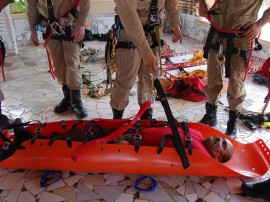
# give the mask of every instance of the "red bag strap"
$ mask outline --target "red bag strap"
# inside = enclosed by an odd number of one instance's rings
[[[124,126],[119,128],[115,131],[109,135],[102,138],[96,139],[88,142],[82,145],[75,150],[71,156],[71,157],[75,162],[81,153],[85,151],[92,146],[99,143],[109,142],[109,141],[113,140],[118,137],[124,133],[133,126],[136,122],[149,107],[150,107],[151,103],[150,101],[146,101],[141,107],[139,111],[135,116],[131,117],[132,118],[127,125]],[[118,122],[120,121],[118,120],[111,120],[111,122],[117,121]],[[102,119],[97,119],[100,120]]]

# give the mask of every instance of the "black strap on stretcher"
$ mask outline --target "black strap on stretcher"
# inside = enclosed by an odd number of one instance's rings
[[[157,93],[160,99],[160,101],[164,109],[170,127],[173,135],[172,136],[173,143],[176,150],[181,159],[184,170],[190,166],[185,150],[181,139],[179,133],[176,123],[175,123],[176,121],[172,114],[168,101],[160,83],[161,82],[157,79],[154,80],[154,85],[157,91]]]
[[[193,150],[192,147],[192,141],[193,141],[192,137],[191,137],[189,132],[188,123],[186,122],[181,122],[181,126],[185,135],[185,139],[188,150],[189,155],[192,155]]]
[[[182,128],[185,135],[185,140],[188,150],[189,155],[192,155],[193,150],[192,145],[193,138],[192,137],[189,132],[188,123],[186,122],[181,122],[181,128]],[[158,155],[159,154],[162,152],[166,145],[168,139],[173,137],[172,136],[171,134],[167,134],[163,136],[159,147],[157,151]]]
[[[48,145],[50,146],[57,140],[65,140],[67,144],[67,145],[70,149],[72,147],[71,134],[69,136],[65,137],[59,133],[58,132],[54,132],[50,135],[50,139]],[[66,133],[69,132],[74,131],[77,127],[78,125],[83,123],[83,121],[82,120],[78,120],[72,125],[71,129],[68,130],[66,127],[66,123],[63,119],[61,122],[61,125],[62,129],[66,131]]]
[[[140,152],[139,151],[141,141],[142,137],[140,133],[140,130],[141,124],[139,119],[138,121],[136,121],[135,127],[136,127],[134,139],[134,142],[135,148],[134,148],[136,153]]]

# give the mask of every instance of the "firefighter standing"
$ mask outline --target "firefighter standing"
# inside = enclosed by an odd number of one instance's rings
[[[138,1],[122,0],[115,0],[116,6],[116,12],[119,16],[120,20],[120,37],[116,48],[115,63],[117,67],[116,79],[115,79],[111,94],[111,99],[110,104],[113,111],[113,119],[121,119],[124,111],[129,102],[129,98],[130,92],[135,82],[137,75],[138,77],[138,89],[137,87],[138,101],[139,105],[141,105],[146,101],[145,94],[151,92],[151,78],[150,73],[157,75],[158,55],[158,47],[160,44],[158,37],[154,36],[152,28],[159,25],[158,21],[164,18],[165,9],[169,17],[174,34],[172,41],[175,42],[179,41],[182,42],[182,35],[179,27],[180,23],[176,0],[142,0]],[[150,108],[142,115],[141,119],[152,119],[152,108]]]
[[[246,92],[244,84],[244,80],[250,47],[251,40],[255,39],[263,25],[270,21],[270,8],[266,10],[261,18],[257,20],[259,10],[262,4],[263,0],[245,1],[235,1],[225,0],[219,1],[209,12],[205,0],[199,0],[199,13],[202,17],[209,13],[212,22],[204,49],[204,57],[208,59],[207,70],[208,73],[207,84],[205,88],[205,93],[207,98],[206,109],[206,113],[203,117],[200,122],[214,127],[217,123],[217,118],[216,114],[217,108],[217,104],[223,85],[222,81],[223,71],[223,67],[225,67],[225,77],[229,78],[229,82],[227,92],[227,98],[229,105],[229,119],[227,123],[227,128],[225,133],[233,138],[236,138],[237,126],[237,119],[240,113],[246,96]],[[223,32],[225,30],[243,30],[240,34]]]
[[[70,32],[67,32],[67,26],[60,29],[57,25],[58,33],[61,29],[66,30],[65,34],[60,35],[54,34],[47,44],[48,50],[53,63],[54,73],[59,83],[62,87],[64,97],[60,103],[54,107],[54,113],[62,113],[66,111],[70,108],[75,111],[77,118],[84,118],[88,116],[87,112],[83,105],[81,98],[82,75],[79,66],[79,57],[81,45],[79,42],[84,38],[85,32],[85,24],[90,8],[90,0],[82,0],[79,5],[79,12],[77,16],[77,7],[75,7],[68,13],[71,13],[75,19],[75,23],[69,27]],[[75,0],[27,0],[27,12],[29,24],[31,31],[30,41],[36,46],[39,44],[36,30],[32,26],[42,19],[42,22],[47,21],[47,32],[51,25],[58,23],[58,20],[63,13],[67,12],[75,2]],[[48,33],[42,35],[45,40],[48,36]]]

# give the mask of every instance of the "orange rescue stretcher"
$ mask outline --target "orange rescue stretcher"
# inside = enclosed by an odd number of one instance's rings
[[[166,147],[159,155],[157,152],[158,147],[140,146],[138,152],[135,152],[134,145],[116,144],[118,143],[97,143],[86,149],[78,155],[76,160],[71,158],[78,149],[83,145],[82,141],[77,141],[73,138],[73,134],[81,137],[86,135],[86,131],[99,131],[101,127],[109,134],[114,130],[120,129],[130,123],[130,119],[115,120],[98,118],[93,120],[52,122],[47,124],[35,123],[22,127],[31,134],[31,138],[22,142],[18,148],[8,157],[0,162],[0,168],[16,168],[46,170],[59,170],[89,172],[112,173],[123,173],[140,174],[163,175],[200,176],[214,176],[237,177],[243,176],[255,178],[261,177],[269,170],[270,158],[270,151],[266,144],[261,140],[247,144],[242,144],[213,128],[203,124],[190,122],[188,124],[189,127],[200,131],[205,138],[211,136],[227,137],[233,143],[235,150],[232,159],[226,163],[221,163],[195,149],[192,155],[188,155],[190,165],[187,169],[183,169],[182,163],[175,149]],[[151,127],[163,127],[169,123],[164,121],[140,120],[140,128]],[[138,129],[137,125],[133,125],[131,129]],[[0,153],[4,151],[3,148]]]

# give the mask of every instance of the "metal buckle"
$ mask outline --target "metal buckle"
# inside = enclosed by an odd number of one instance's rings
[[[186,142],[190,142],[190,144],[193,140],[194,139],[190,136],[185,136],[185,140]]]
[[[155,18],[158,16],[151,14],[149,17],[150,21],[155,22],[153,23],[157,23],[157,19]]]
[[[129,41],[129,49],[133,49],[136,48],[135,44],[133,42]]]
[[[3,149],[6,150],[10,149],[11,143],[7,141],[5,143],[4,141]]]
[[[51,29],[55,34],[60,35],[65,34],[65,32],[62,28],[57,22],[53,22],[51,25],[50,23]],[[56,31],[57,26],[59,28],[60,32]],[[55,24],[56,26],[54,29]]]
[[[134,135],[134,140],[141,140],[142,139],[142,135],[138,134],[139,135]]]
[[[241,50],[240,48],[237,48],[237,52],[236,55],[240,56]]]

